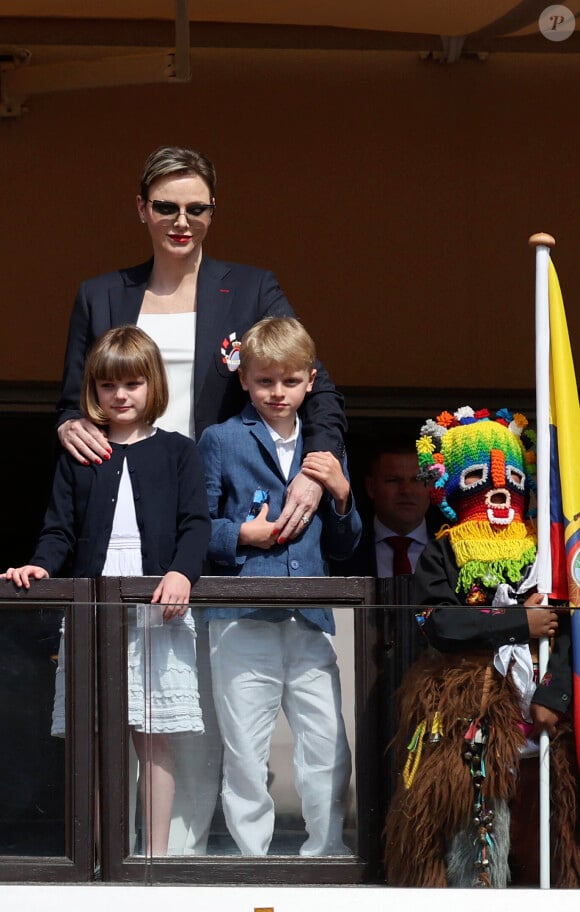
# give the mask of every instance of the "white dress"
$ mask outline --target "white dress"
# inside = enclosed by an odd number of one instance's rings
[[[155,341],[161,352],[168,379],[169,397],[168,407],[165,412],[155,423],[166,431],[176,431],[195,439],[193,424],[193,382],[196,312],[172,313],[171,314],[149,313],[139,315],[137,325]]]
[[[160,607],[156,605],[128,605],[128,724],[140,731],[156,733],[204,732],[199,696],[196,657],[196,634],[194,621],[189,608],[183,618],[177,617],[164,622]],[[124,460],[112,530],[102,576],[143,576],[140,540],[129,473]],[[63,736],[65,732],[65,670],[64,637],[62,635],[56,676],[52,731],[53,736]]]

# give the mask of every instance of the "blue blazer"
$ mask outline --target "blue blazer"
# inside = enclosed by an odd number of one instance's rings
[[[198,276],[196,334],[192,344],[195,348],[194,383],[194,421],[197,440],[207,426],[223,421],[240,411],[248,400],[241,387],[236,370],[230,370],[222,352],[235,340],[239,341],[246,330],[266,316],[295,316],[273,273],[249,266],[218,261],[203,255]],[[80,417],[79,403],[82,375],[87,354],[94,341],[108,329],[122,325],[136,324],[153,264],[152,259],[144,264],[98,276],[82,283],[77,294],[70,322],[61,395],[58,405],[59,424],[70,418]],[[318,371],[312,393],[308,394],[301,412],[305,442],[304,452],[329,450],[342,460],[346,427],[342,398],[322,365],[317,364]]]
[[[245,520],[256,489],[268,490],[270,496],[269,517],[274,521],[282,512],[288,484],[299,471],[302,455],[302,439],[299,435],[288,482],[284,477],[278,461],[275,445],[267,428],[252,405],[248,404],[239,415],[220,425],[215,425],[205,430],[199,442],[199,449],[205,465],[209,509],[212,522],[212,532],[208,555],[220,575],[287,577],[328,576],[328,559],[343,560],[349,557],[359,541],[362,525],[353,500],[349,512],[343,516],[335,513],[331,496],[325,492],[318,510],[298,539],[265,550],[248,546],[238,547],[240,526]],[[245,608],[241,609],[208,609],[207,617],[251,616],[263,619],[278,620],[288,616],[288,611]],[[300,609],[301,614],[312,624],[330,633],[335,633],[331,609]]]

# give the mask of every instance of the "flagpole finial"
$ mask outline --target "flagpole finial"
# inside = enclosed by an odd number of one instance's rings
[[[546,233],[541,232],[531,235],[528,241],[529,245],[534,247],[541,246],[554,247],[556,242],[553,236]]]

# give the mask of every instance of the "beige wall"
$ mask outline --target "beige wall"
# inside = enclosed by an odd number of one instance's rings
[[[555,253],[577,360],[580,352],[578,228],[576,181],[580,128],[580,61],[574,55],[500,56],[448,65],[421,62],[414,53],[195,51],[192,83],[66,93],[30,98],[30,112],[19,119],[0,121],[0,251],[3,346],[0,381],[59,379],[68,318],[77,284],[85,277],[147,258],[149,247],[133,205],[143,158],[159,143],[186,143],[206,151],[218,168],[218,210],[206,250],[213,255],[272,268],[318,344],[320,353],[338,385],[533,387],[533,257],[527,246],[528,235],[540,229],[554,233],[558,243]]]

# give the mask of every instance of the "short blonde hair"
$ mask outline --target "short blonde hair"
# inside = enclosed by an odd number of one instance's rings
[[[161,146],[149,155],[144,165],[140,183],[140,194],[143,200],[148,200],[150,187],[156,180],[165,177],[188,175],[198,175],[208,187],[211,200],[215,198],[216,174],[214,165],[206,156],[195,150],[183,147],[173,146]]]
[[[152,424],[166,410],[168,402],[168,387],[166,373],[159,348],[149,336],[136,326],[130,325],[112,329],[103,334],[95,343],[90,351],[86,362],[81,389],[81,408],[86,417],[98,425],[107,425],[107,420],[99,405],[96,381],[117,381],[130,378],[144,378],[148,385],[146,408],[142,419],[148,424]]]
[[[244,372],[248,369],[250,361],[254,359],[264,362],[272,362],[300,370],[311,370],[315,367],[316,357],[315,342],[297,318],[288,317],[269,317],[263,319],[250,328],[242,337],[240,351],[240,369]]]

